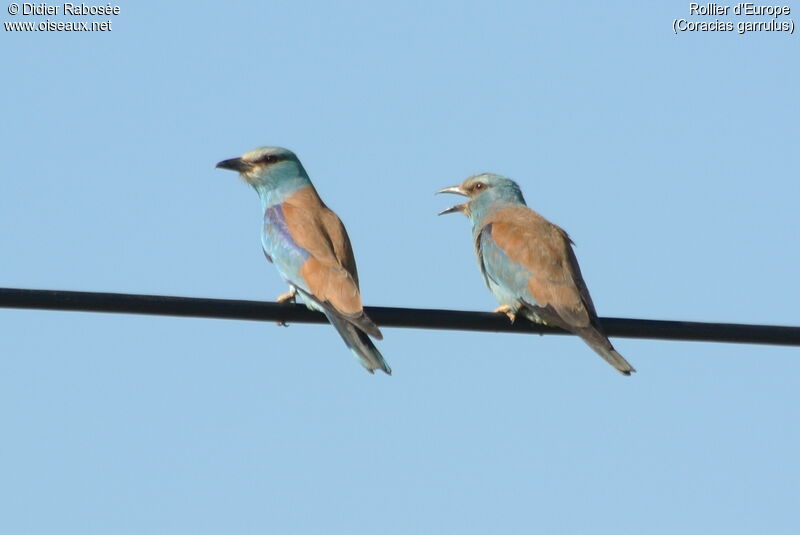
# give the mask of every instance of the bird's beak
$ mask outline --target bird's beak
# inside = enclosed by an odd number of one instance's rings
[[[467,193],[462,189],[460,185],[455,185],[457,186],[452,186],[441,189],[436,192],[436,194],[449,193],[462,195],[467,197]]]
[[[242,159],[237,157],[221,161],[216,164],[216,168],[232,170],[239,172],[244,172],[249,166]]]
[[[438,213],[438,215],[443,215],[457,212],[466,213],[468,203],[461,203],[463,204],[458,204],[444,210]],[[459,185],[447,187],[437,191],[436,194],[449,193],[467,196],[467,193]]]
[[[465,213],[468,203],[461,203],[463,204],[458,204],[444,210],[438,213],[437,215],[443,215],[458,212]]]

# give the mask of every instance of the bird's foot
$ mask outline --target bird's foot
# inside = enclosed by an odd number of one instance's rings
[[[512,324],[515,322],[516,317],[516,313],[510,306],[506,305],[502,305],[493,311],[495,313],[501,313],[506,315],[509,319]]]
[[[281,304],[286,303],[296,303],[296,297],[297,291],[294,287],[287,292],[280,295],[276,298],[276,302]],[[288,324],[284,321],[280,321],[275,323],[278,326],[288,327]]]
[[[294,303],[296,299],[297,289],[291,289],[291,290],[278,296],[276,299],[276,302],[281,303],[291,302]]]

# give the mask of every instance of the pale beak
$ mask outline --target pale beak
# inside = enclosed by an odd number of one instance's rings
[[[443,215],[458,212],[465,213],[466,208],[468,203],[463,203],[461,204],[455,205],[440,212],[436,215]]]
[[[441,189],[436,192],[436,194],[448,193],[457,194],[464,196],[467,196],[467,193],[462,189],[460,185],[455,185],[457,186],[452,186]]]
[[[438,213],[438,215],[443,215],[458,212],[465,213],[466,208],[468,203],[461,203],[463,204],[458,204],[444,210]],[[467,196],[467,193],[458,185],[444,188],[436,192],[436,194],[449,193]]]

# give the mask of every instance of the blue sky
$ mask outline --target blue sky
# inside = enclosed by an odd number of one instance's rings
[[[552,2],[325,3],[321,2],[123,2],[110,33],[0,33],[3,177],[0,210],[0,286],[272,300],[286,288],[260,251],[258,199],[243,182],[213,164],[263,144],[287,146],[298,153],[321,194],[347,225],[359,264],[363,297],[368,305],[492,310],[496,305],[477,272],[466,219],[434,215],[453,200],[432,193],[477,172],[494,171],[518,179],[529,205],[569,231],[595,302],[602,316],[799,325],[798,298],[798,37],[781,33],[672,33],[672,20],[688,16],[688,2],[611,2],[590,6]],[[575,338],[386,329],[380,347],[395,372],[392,377],[365,374],[330,327],[120,315],[0,310],[0,529],[5,533],[643,533],[797,533],[799,492],[798,348],[617,339],[614,345],[640,372],[623,378]]]

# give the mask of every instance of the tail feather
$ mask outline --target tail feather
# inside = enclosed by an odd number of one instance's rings
[[[379,369],[391,376],[391,369],[384,359],[382,355],[367,334],[355,326],[344,318],[340,317],[333,313],[326,310],[325,313],[329,321],[335,327],[347,346],[360,362],[370,373],[374,373],[374,370]]]
[[[610,341],[603,332],[601,327],[595,318],[589,327],[577,328],[564,321],[560,315],[550,306],[546,307],[539,307],[533,306],[528,303],[523,303],[527,306],[520,308],[520,312],[531,321],[548,325],[556,326],[578,335],[598,354],[619,372],[627,376],[636,371],[630,363],[616,351]]]
[[[616,351],[611,343],[603,333],[596,329],[592,328],[588,328],[577,333],[591,348],[619,372],[627,376],[636,371],[634,367],[621,355]]]
[[[622,374],[628,376],[632,373],[636,372],[635,368],[620,354],[616,350],[612,348],[604,350],[598,349],[593,347],[597,353]]]
[[[362,331],[375,338],[378,340],[382,340],[383,336],[378,327],[363,311],[357,316],[347,316],[342,318],[345,319]]]

